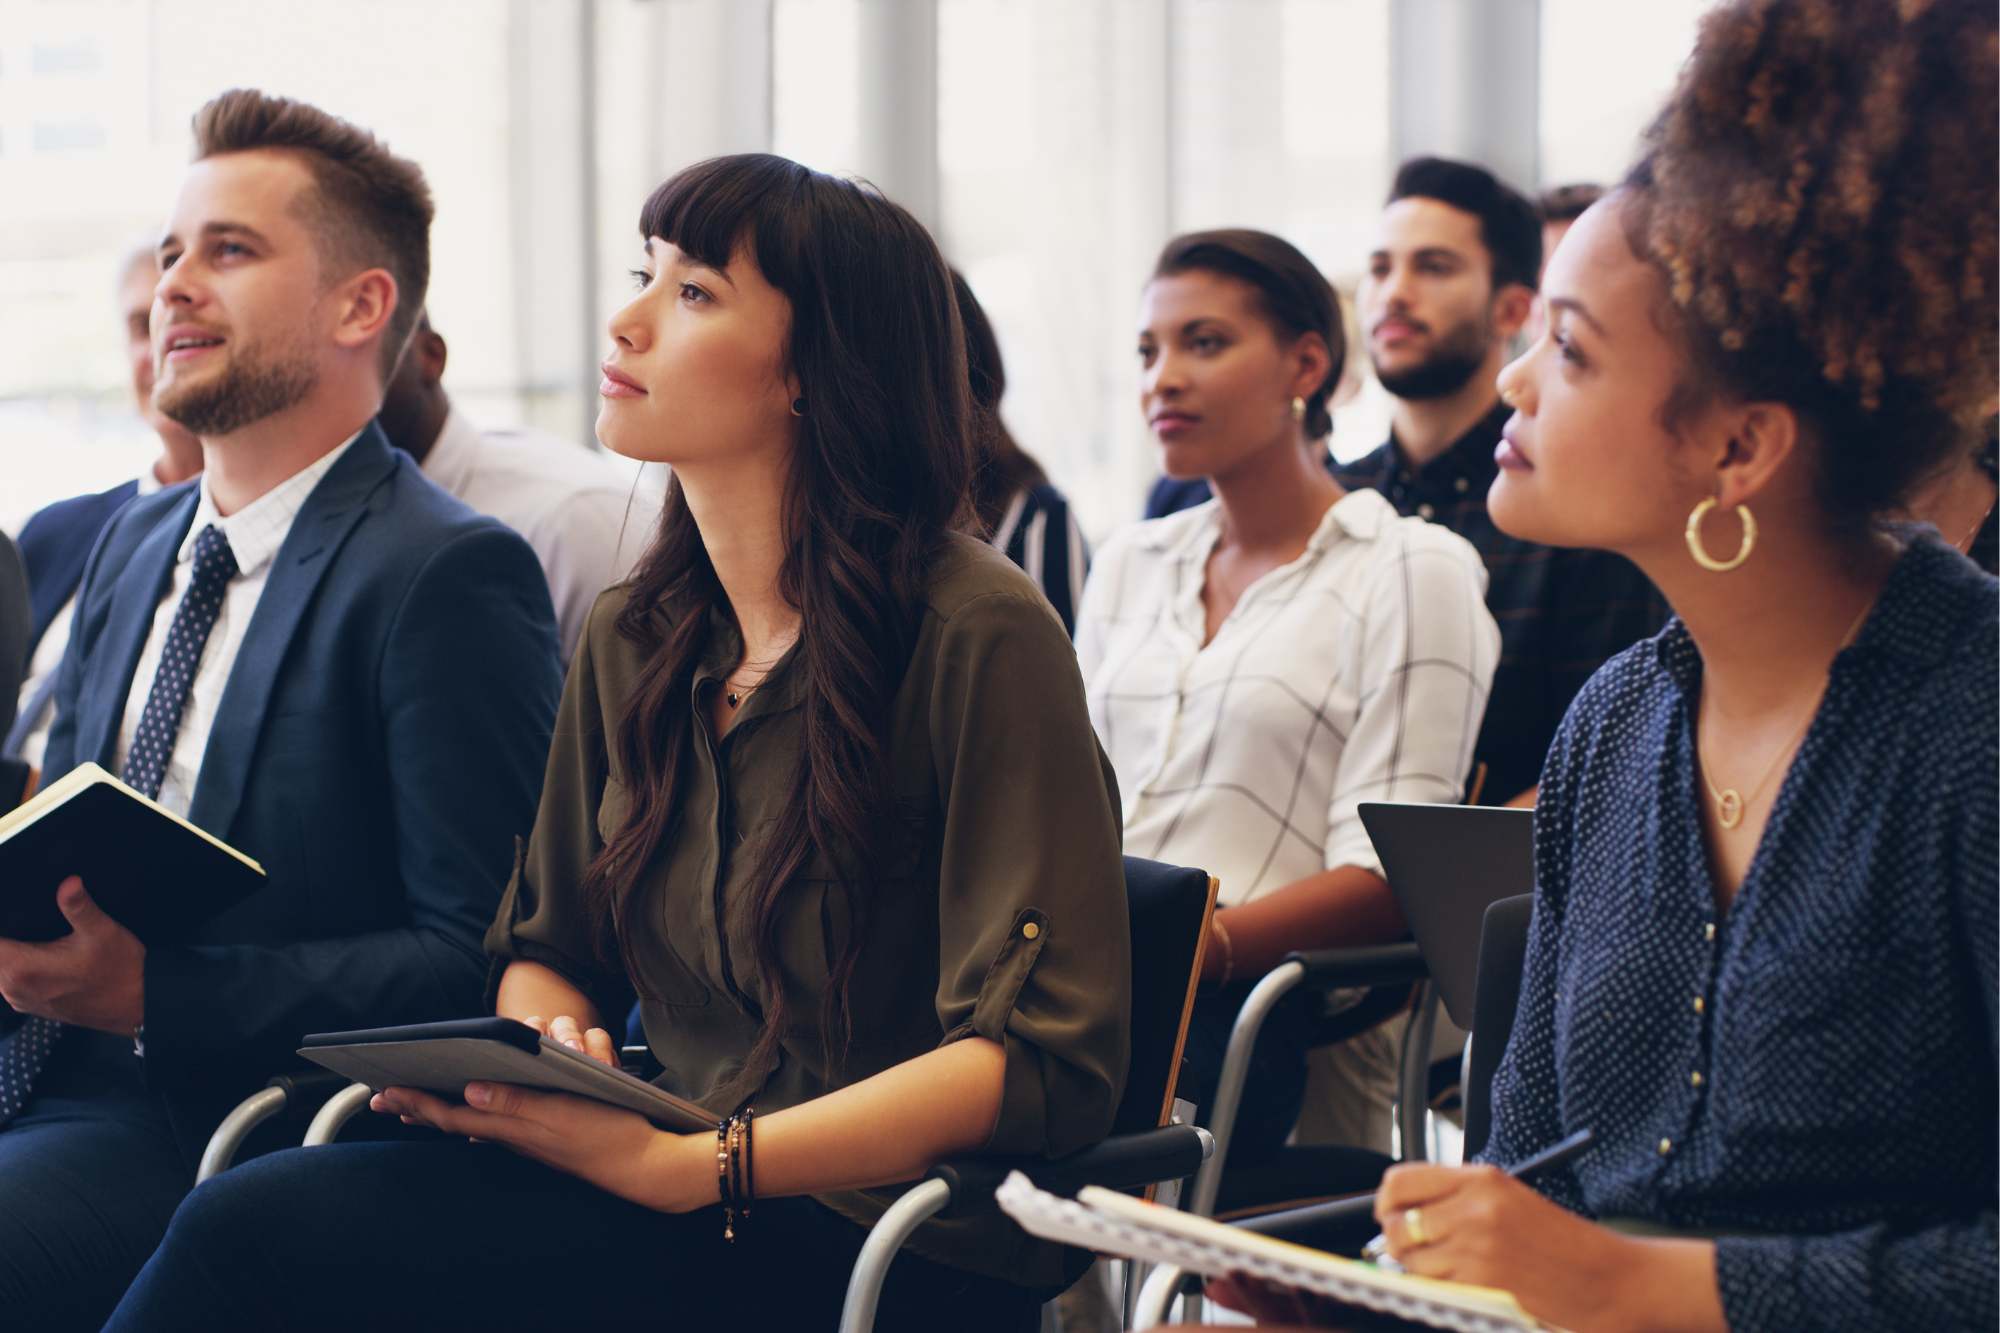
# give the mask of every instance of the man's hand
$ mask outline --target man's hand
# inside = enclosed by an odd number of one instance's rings
[[[70,876],[58,887],[57,904],[72,927],[72,934],[49,942],[31,943],[0,939],[0,995],[17,1011],[124,1036],[133,1036],[144,1021],[144,981],[145,947],[133,934],[103,912],[90,897],[78,876]]]

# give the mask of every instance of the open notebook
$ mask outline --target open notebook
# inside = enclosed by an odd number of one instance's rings
[[[1096,1187],[1085,1186],[1074,1201],[1038,1189],[1020,1172],[1011,1173],[995,1194],[1002,1209],[1027,1231],[1039,1237],[1102,1252],[1176,1266],[1207,1277],[1239,1273],[1325,1295],[1346,1304],[1457,1333],[1561,1333],[1526,1314],[1508,1292],[1390,1272],[1372,1265],[1291,1244]]]

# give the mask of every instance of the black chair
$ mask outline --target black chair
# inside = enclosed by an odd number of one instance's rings
[[[1488,908],[1482,921],[1473,1019],[1463,1086],[1467,1159],[1486,1147],[1492,1122],[1491,1085],[1508,1043],[1518,1007],[1533,898],[1525,894],[1495,901]],[[1379,1229],[1373,1214],[1375,1196],[1371,1194],[1272,1213],[1231,1223],[1246,1230],[1353,1257]],[[1157,1269],[1138,1298],[1134,1328],[1148,1328],[1162,1318],[1173,1297],[1186,1287],[1185,1276],[1174,1268]]]
[[[1412,1003],[1413,984],[1424,1016],[1435,1013],[1428,1003],[1428,970],[1416,943],[1407,943],[1291,954],[1256,984],[1237,1015],[1212,1097],[1209,1122],[1217,1148],[1197,1176],[1189,1193],[1188,1209],[1203,1216],[1292,1199],[1352,1193],[1373,1188],[1393,1159],[1368,1149],[1336,1146],[1289,1146],[1254,1171],[1226,1175],[1228,1148],[1257,1036],[1270,1013],[1286,1000],[1338,990],[1369,989],[1360,1003],[1324,1024],[1311,1041],[1314,1046],[1343,1040],[1389,1018]],[[1398,1103],[1406,1112],[1415,1103],[1414,1133],[1420,1137],[1428,1082],[1429,1024],[1406,1040]],[[1402,1133],[1405,1144],[1413,1142],[1411,1116],[1403,1115]],[[1413,1061],[1420,1065],[1420,1073],[1412,1074]]]
[[[1177,1182],[1197,1171],[1213,1143],[1207,1131],[1193,1127],[1193,1105],[1174,1102],[1178,1072],[1217,885],[1205,872],[1124,857],[1132,956],[1131,1055],[1127,1082],[1108,1138],[1057,1161],[1038,1157],[981,1157],[939,1164],[897,1200],[876,1223],[854,1265],[840,1324],[841,1333],[866,1333],[872,1326],[881,1285],[891,1261],[919,1224],[933,1216],[960,1217],[995,1211],[994,1192],[1011,1171],[1020,1170],[1044,1190],[1071,1197],[1085,1184],[1128,1190]],[[1073,1281],[1092,1258],[1079,1252]]]

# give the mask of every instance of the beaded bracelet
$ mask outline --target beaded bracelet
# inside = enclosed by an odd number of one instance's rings
[[[725,1213],[725,1240],[734,1243],[735,1223],[738,1213],[747,1219],[754,1196],[754,1170],[751,1151],[751,1125],[755,1110],[747,1110],[741,1114],[728,1117],[719,1122],[717,1152],[719,1198]]]

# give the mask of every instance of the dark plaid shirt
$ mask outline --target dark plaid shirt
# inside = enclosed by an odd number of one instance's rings
[[[1400,513],[1435,521],[1468,540],[1479,552],[1490,574],[1486,601],[1502,633],[1502,652],[1474,757],[1488,767],[1479,800],[1492,804],[1503,803],[1536,784],[1552,738],[1572,699],[1598,667],[1628,646],[1661,630],[1671,613],[1665,601],[1639,569],[1618,554],[1547,547],[1502,535],[1489,517],[1485,498],[1498,470],[1493,454],[1510,409],[1500,405],[1419,472],[1411,468],[1394,439],[1348,465],[1327,459],[1328,472],[1345,488],[1379,490]],[[1204,502],[1212,494],[1206,480],[1160,480],[1149,495],[1146,517],[1157,517]]]
[[[1371,487],[1382,492],[1399,512],[1439,523],[1468,540],[1481,554],[1490,576],[1486,602],[1502,633],[1502,652],[1474,757],[1488,766],[1480,800],[1501,803],[1537,784],[1551,741],[1572,699],[1598,667],[1633,643],[1659,632],[1672,612],[1640,569],[1620,555],[1599,551],[1548,547],[1510,537],[1497,530],[1489,515],[1485,497],[1499,470],[1493,456],[1510,409],[1500,405],[1420,471],[1413,471],[1394,439],[1357,461],[1328,469],[1349,490]]]

